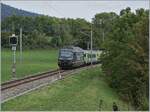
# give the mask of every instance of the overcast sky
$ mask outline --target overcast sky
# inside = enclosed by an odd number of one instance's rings
[[[75,18],[84,18],[89,21],[91,21],[91,17],[92,19],[96,13],[105,12],[117,12],[115,13],[119,14],[120,10],[124,8],[129,7],[133,10],[131,11],[135,11],[135,9],[142,8],[149,9],[149,0],[143,0],[139,1],[133,0],[135,1],[130,0],[122,1],[110,1],[112,0],[106,1],[108,0],[102,1],[64,1],[28,1],[30,0],[22,1],[8,1],[4,0],[6,1],[2,1],[2,3],[24,10],[33,12],[46,15],[58,17]]]

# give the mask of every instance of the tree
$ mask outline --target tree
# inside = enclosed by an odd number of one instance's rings
[[[114,21],[117,17],[117,14],[116,14],[112,12],[108,13],[104,13],[96,14],[94,18],[93,19],[93,24],[94,22],[93,29],[94,45],[96,46],[93,46],[98,48],[100,47],[98,46],[103,47],[103,43],[106,38],[107,40],[108,35],[111,34],[112,29]]]
[[[108,37],[104,43],[104,46],[106,50],[102,57],[103,59],[102,69],[109,75],[110,85],[114,88],[116,88],[119,94],[125,99],[129,99],[130,102],[134,105],[136,110],[147,110],[148,108],[148,55],[148,15],[147,11],[143,11],[143,9],[141,9],[135,12],[141,12],[135,14],[130,11],[130,8],[127,8],[123,10],[119,13],[122,13],[116,20],[112,27],[112,31],[108,36]],[[128,96],[128,98],[124,97]]]
[[[45,16],[28,17],[24,16],[18,16],[14,15],[14,16],[9,17],[2,21],[2,32],[13,32],[13,30],[16,35],[19,35],[19,30],[21,26],[23,28],[24,42],[26,43],[26,47],[30,48],[32,45],[32,48],[36,48],[38,46],[34,44],[29,44],[33,41],[33,37],[35,43],[39,40],[38,35],[36,38],[35,35],[35,31],[38,32],[43,39],[42,40],[43,47],[46,42],[48,40],[44,38],[48,37],[52,37],[52,42],[50,42],[49,47],[55,46],[56,47],[60,47],[68,45],[77,45],[83,48],[85,48],[85,43],[88,43],[85,41],[87,37],[79,33],[80,29],[89,27],[89,22],[88,22],[83,19],[70,19],[60,18]],[[2,46],[8,47],[8,43],[4,43],[7,44]],[[14,30],[11,29],[15,28],[14,29]],[[25,42],[30,42],[28,43]],[[44,41],[45,39],[45,43]]]

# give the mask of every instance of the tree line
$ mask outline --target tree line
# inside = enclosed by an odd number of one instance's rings
[[[88,39],[88,37],[79,32],[83,29],[89,29],[90,25],[90,23],[83,19],[77,18],[79,19],[70,19],[60,18],[45,16],[28,17],[24,16],[18,16],[14,15],[7,18],[3,21],[2,22],[2,47],[7,48],[9,47],[9,37],[11,33],[16,33],[14,34],[19,35],[19,29],[22,28],[23,30],[23,47],[26,49],[47,48],[51,48],[53,47],[58,48],[67,45],[74,45],[79,46],[83,48],[86,48],[86,41],[83,41]]]
[[[108,80],[111,87],[116,89],[121,98],[129,102],[134,106],[136,110],[148,110],[149,86],[149,76],[148,72],[149,70],[148,66],[149,56],[149,32],[148,28],[149,22],[149,10],[137,9],[134,14],[128,6],[127,8],[120,11],[120,15],[113,12],[108,13],[104,12],[105,13],[99,13],[94,16],[91,23],[83,19],[77,18],[79,19],[70,19],[51,17],[46,16],[30,17],[16,16],[14,15],[5,19],[2,23],[2,48],[8,48],[9,46],[8,42],[8,38],[12,32],[14,32],[19,35],[19,28],[22,27],[23,29],[23,47],[32,49],[37,48],[57,48],[62,47],[66,45],[74,45],[86,49],[87,45],[90,41],[89,35],[92,28],[93,34],[93,48],[96,49],[104,48],[105,52],[102,55],[102,68],[105,73],[108,77]],[[86,33],[87,35],[83,34],[82,32]]]
[[[135,110],[148,110],[149,106],[148,102],[149,96],[149,69],[148,65],[149,61],[149,33],[148,29],[149,23],[149,11],[147,10],[142,9],[138,9],[134,14],[129,7],[120,12],[120,15],[116,17],[111,28],[111,32],[109,33],[108,34],[103,45],[106,50],[103,54],[102,59],[103,57],[103,62],[102,67],[105,72],[108,76],[111,87],[115,88],[123,99],[130,102],[135,108]]]

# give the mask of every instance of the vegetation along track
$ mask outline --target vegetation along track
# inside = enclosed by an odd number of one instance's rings
[[[52,71],[45,72],[32,76],[27,77],[20,79],[15,80],[7,82],[1,84],[1,101],[4,102],[9,100],[26,93],[30,91],[40,87],[48,84],[60,79],[62,79],[67,75],[71,75],[69,74],[75,73],[83,69],[86,69],[91,67],[91,65],[87,66],[83,66],[83,67],[70,70],[59,70],[59,69]],[[97,66],[97,63],[96,65],[92,65],[93,67]]]

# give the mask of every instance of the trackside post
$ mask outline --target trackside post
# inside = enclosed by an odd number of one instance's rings
[[[18,38],[15,34],[11,34],[13,35],[9,37],[9,43],[12,48],[13,54],[13,58],[12,71],[12,79],[15,79],[16,77],[16,47],[18,43]]]

